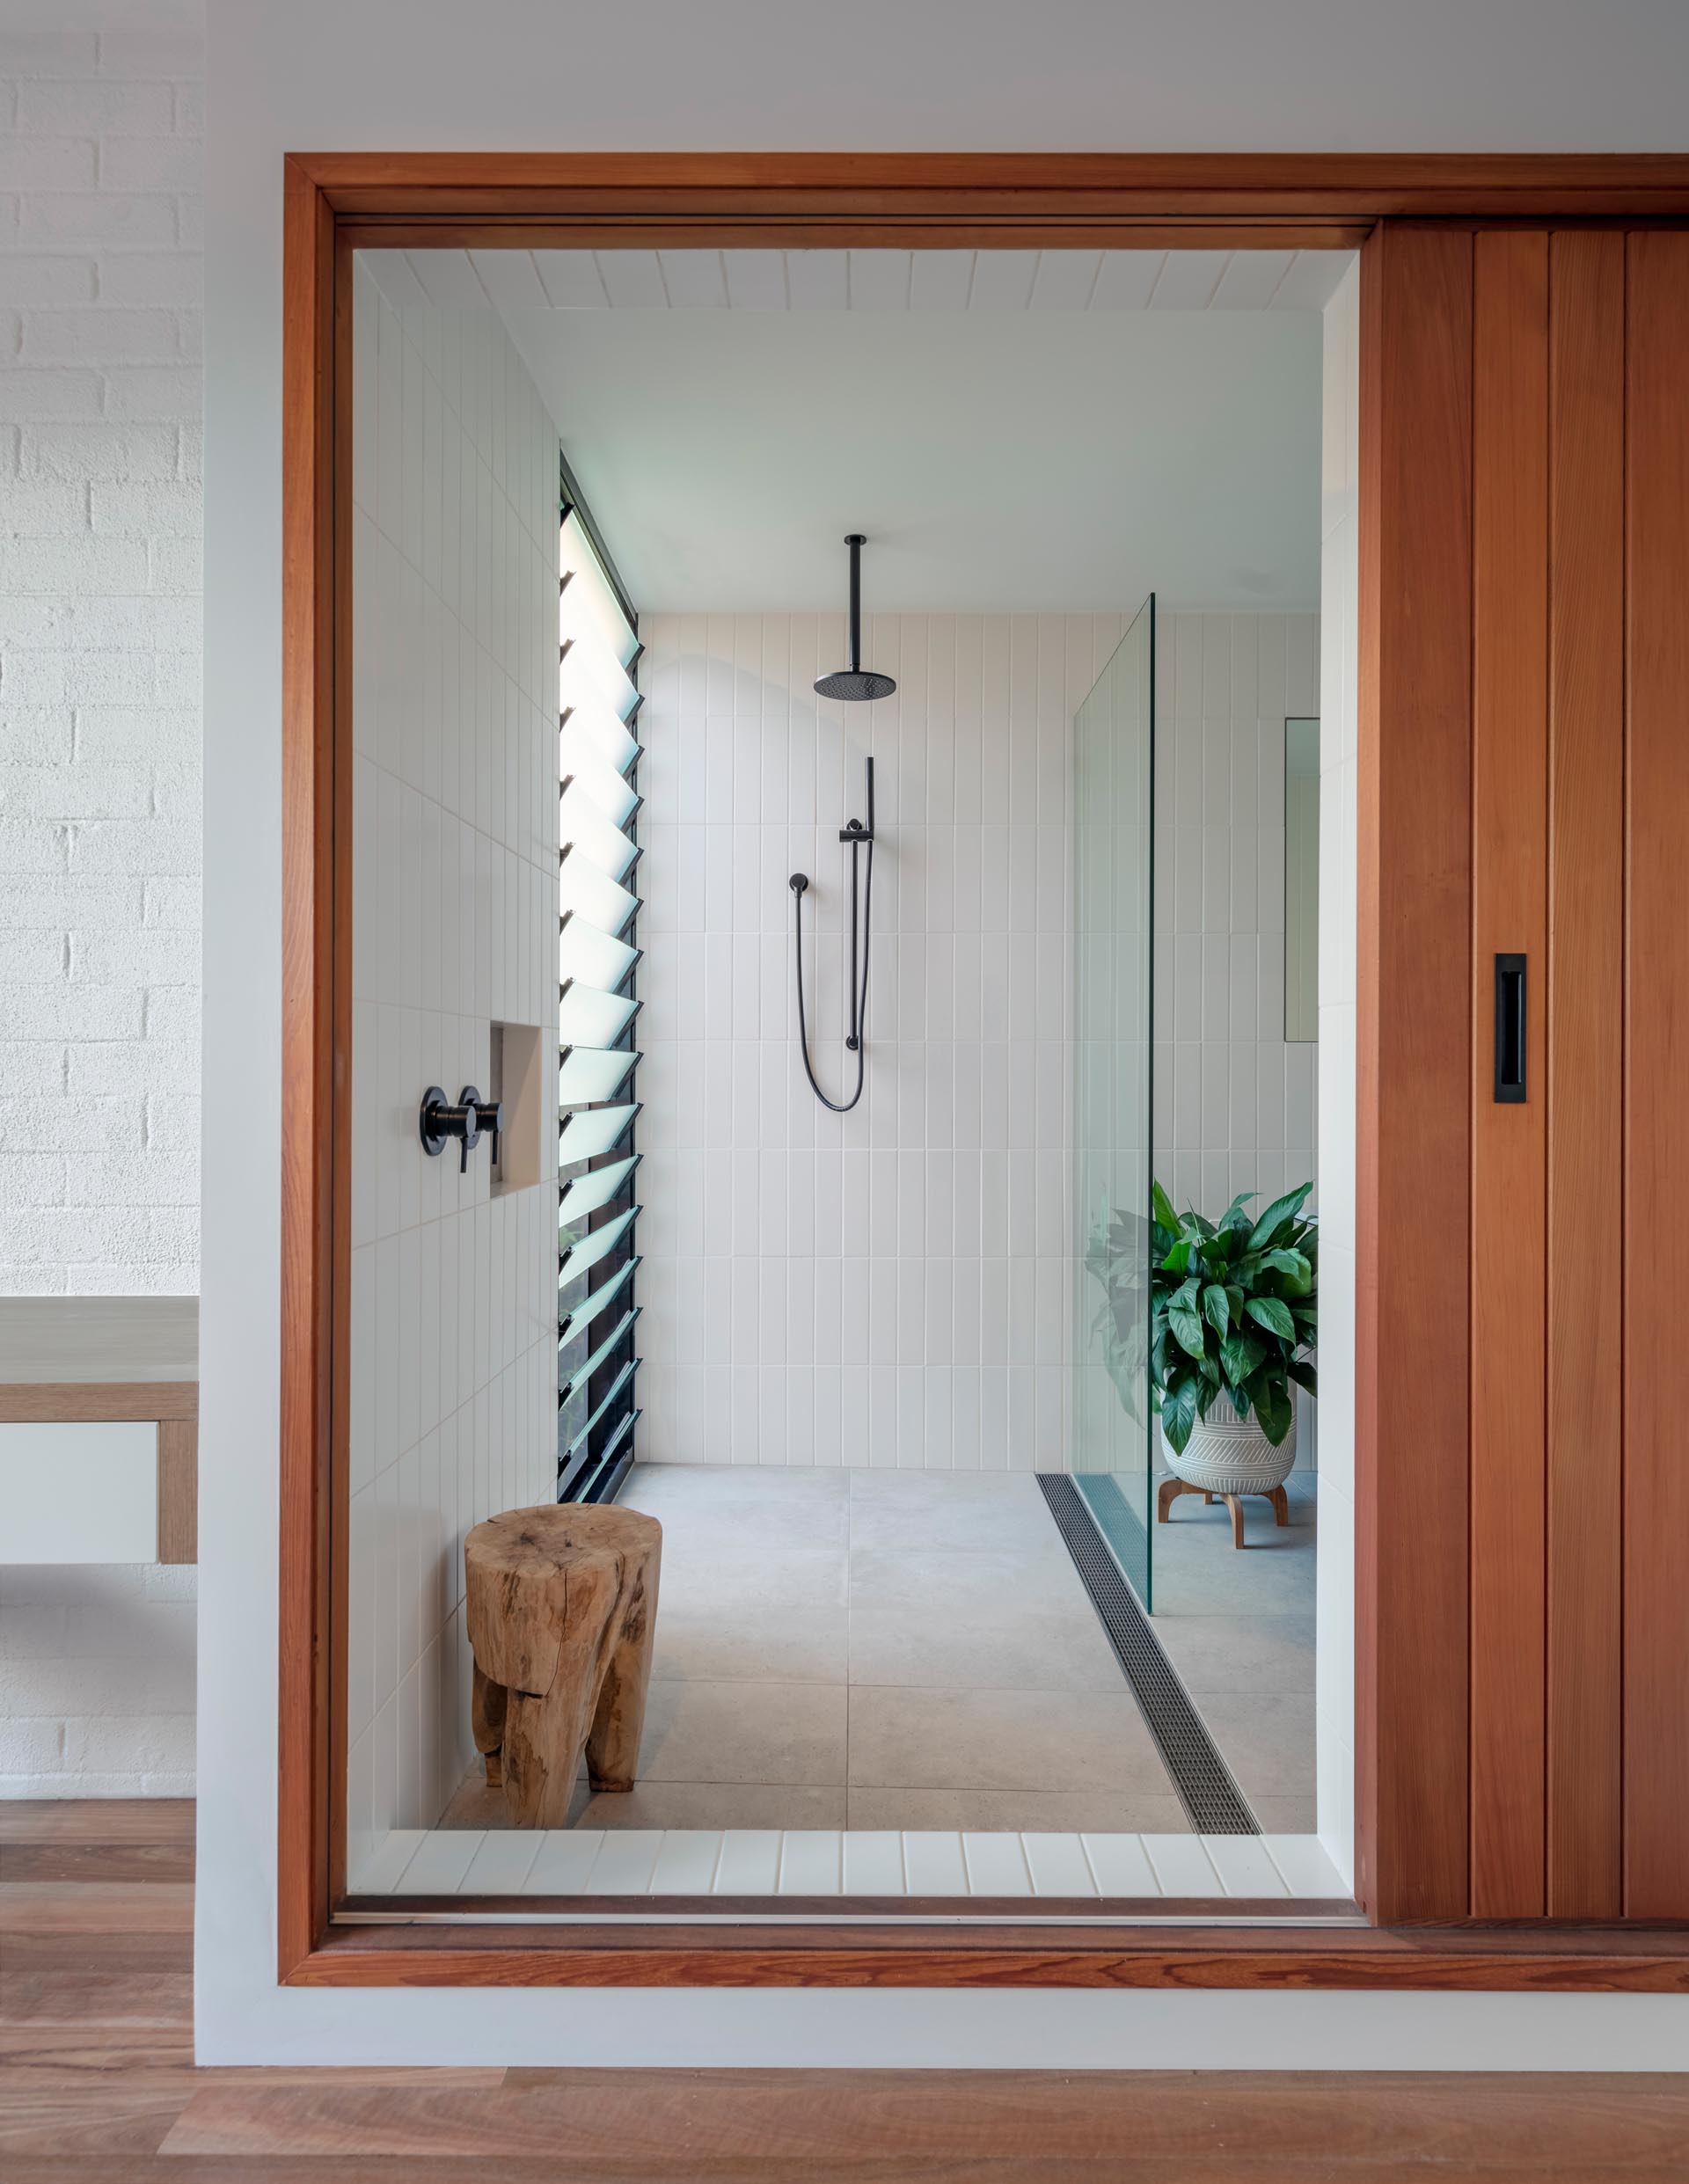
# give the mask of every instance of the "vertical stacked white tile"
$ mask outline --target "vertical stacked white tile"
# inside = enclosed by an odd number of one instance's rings
[[[641,995],[641,1455],[648,1460],[1025,1470],[1061,1461],[1069,1344],[1070,880],[1066,828],[1071,719],[1120,636],[1118,617],[874,617],[865,639],[872,664],[897,676],[897,696],[868,708],[820,704],[812,682],[844,656],[842,617],[643,614]],[[878,816],[866,1093],[842,1120],[820,1107],[803,1078],[795,1037],[790,873],[807,871],[812,1052],[833,1097],[844,1086],[841,822],[862,811],[861,755],[877,758]]]
[[[555,1472],[555,1056],[543,1139],[547,1171],[532,1188],[490,1198],[487,1153],[427,1158],[417,1140],[417,1108],[425,1086],[487,1085],[490,1021],[555,1026],[557,837],[557,431],[492,311],[438,308],[391,269],[380,286],[361,262],[355,281],[353,1096],[348,1853],[353,1874],[390,1829],[432,1824],[469,1762],[467,1654],[462,1623],[462,1538],[491,1511],[551,1498]]]
[[[1319,713],[1317,614],[1168,613],[1159,618],[1157,654],[1156,910],[1156,1165],[1174,1199],[1215,1216],[1239,1189],[1274,1195],[1314,1174],[1316,1046],[1284,1041],[1284,719]]]
[[[1351,266],[1325,310],[1321,583],[1319,1167],[1321,1206],[1320,1488],[1316,1703],[1318,1822],[1321,1841],[1342,1875],[1352,1882],[1354,1867],[1354,1631],[1355,1622],[1354,1382],[1356,1235],[1357,705],[1358,263]]]
[[[1155,1166],[1174,1202],[1216,1216],[1239,1190],[1259,1193],[1258,1204],[1316,1175],[1317,1044],[1284,1040],[1285,719],[1318,714],[1318,615],[1172,611],[1159,617],[1157,639]],[[1318,1410],[1298,1393],[1298,1468],[1314,1465]]]
[[[199,1279],[202,36],[195,30],[16,28],[14,16],[0,37],[0,1290],[9,1294],[194,1293]],[[194,1569],[43,1566],[0,1571],[0,1797],[183,1795],[194,1790]]]

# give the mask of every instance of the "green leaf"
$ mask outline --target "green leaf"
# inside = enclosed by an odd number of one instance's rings
[[[1203,1290],[1202,1304],[1203,1316],[1223,1338],[1229,1331],[1231,1309],[1226,1289],[1219,1284],[1211,1283]]]
[[[1276,1248],[1263,1254],[1261,1263],[1263,1269],[1276,1272],[1284,1277],[1287,1291],[1293,1296],[1305,1296],[1312,1286],[1312,1267],[1308,1260],[1300,1253],[1291,1249]]]
[[[1313,1366],[1304,1360],[1293,1359],[1288,1363],[1287,1370],[1290,1378],[1305,1389],[1312,1395],[1317,1395],[1317,1372]]]
[[[1168,1316],[1168,1324],[1174,1339],[1191,1357],[1200,1359],[1204,1355],[1205,1342],[1203,1320],[1195,1309],[1175,1303]]]
[[[1181,1220],[1165,1190],[1158,1181],[1152,1184],[1152,1208],[1154,1219],[1166,1229],[1177,1232],[1181,1226]]]
[[[1273,1202],[1254,1223],[1250,1232],[1248,1242],[1250,1250],[1262,1248],[1273,1239],[1280,1224],[1290,1219],[1298,1211],[1313,1187],[1311,1180],[1297,1189]]]
[[[1285,1340],[1295,1341],[1297,1330],[1290,1310],[1280,1299],[1262,1297],[1250,1299],[1246,1308],[1248,1316]]]
[[[1177,1390],[1164,1397],[1161,1407],[1162,1428],[1168,1444],[1175,1454],[1182,1454],[1188,1442],[1196,1414],[1198,1394],[1196,1379],[1193,1377],[1183,1381]]]
[[[1252,1224],[1251,1217],[1245,1209],[1259,1194],[1254,1193],[1239,1193],[1221,1216],[1217,1225],[1222,1231],[1235,1231],[1247,1233]]]
[[[1236,1387],[1247,1383],[1262,1362],[1267,1354],[1266,1346],[1252,1335],[1240,1332],[1226,1338],[1221,1344],[1221,1362],[1229,1381]]]
[[[1293,1419],[1293,1412],[1287,1386],[1283,1379],[1264,1372],[1252,1392],[1255,1414],[1269,1441],[1275,1446],[1281,1445],[1289,1431]]]

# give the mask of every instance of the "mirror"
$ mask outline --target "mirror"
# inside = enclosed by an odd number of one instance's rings
[[[1284,878],[1284,1037],[1287,1042],[1314,1042],[1318,1038],[1319,827],[1320,806],[1320,721],[1316,719],[1291,719],[1285,722],[1284,822],[1285,861]]]

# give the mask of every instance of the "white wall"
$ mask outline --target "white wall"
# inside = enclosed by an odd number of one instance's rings
[[[793,2063],[1157,2067],[1164,2065],[1465,2067],[1677,2068],[1689,2036],[1689,2002],[1675,1997],[684,1991],[280,1990],[274,1968],[280,864],[277,830],[252,825],[279,804],[281,184],[282,154],[301,148],[955,147],[1663,149],[1689,144],[1680,85],[1689,57],[1689,17],[1658,0],[1598,11],[1557,8],[1549,40],[1536,0],[1439,0],[1411,12],[1373,0],[1333,40],[1325,8],[1220,0],[1182,15],[1092,0],[1023,5],[864,0],[843,43],[835,9],[807,0],[571,11],[536,0],[469,13],[449,0],[218,0],[212,15],[208,230],[207,836],[205,1310],[201,1795],[195,1990],[202,2062]],[[1521,40],[1539,65],[1517,68]]]
[[[1216,1216],[1238,1191],[1255,1192],[1257,1211],[1279,1193],[1315,1177],[1317,1044],[1284,1040],[1284,719],[1318,713],[1319,616],[1174,612],[1158,617],[1156,658],[1154,1160],[1157,1174],[1175,1201]],[[1297,1469],[1315,1468],[1320,1408],[1297,1390]]]
[[[1283,1040],[1284,853],[1283,720],[1317,712],[1318,616],[1170,612],[1159,617],[1157,634],[1155,1080],[1154,1142],[1157,1173],[1175,1200],[1216,1216],[1237,1191],[1256,1191],[1262,1203],[1314,1174],[1315,1045]]]
[[[1320,668],[1320,778],[1319,1139],[1320,1230],[1320,1486],[1317,1596],[1316,1769],[1319,1833],[1341,1872],[1352,1878],[1354,1867],[1355,1543],[1354,1366],[1356,1300],[1356,990],[1357,776],[1356,705],[1359,280],[1358,259],[1325,310],[1321,640]]]
[[[1026,1470],[1060,1465],[1068,1337],[1070,893],[1065,824],[1071,718],[1122,633],[1118,617],[877,616],[865,625],[865,658],[899,681],[894,698],[855,708],[816,700],[813,681],[845,654],[841,617],[642,616],[642,838],[640,1146],[641,1457],[647,1460]],[[809,1092],[798,1055],[789,873],[809,873],[804,929],[821,937],[807,980],[816,1072],[834,1099],[849,1083],[844,1044],[848,856],[836,838],[847,817],[864,815],[861,754],[876,756],[877,828],[866,1093],[850,1116],[830,1115]]]
[[[0,112],[11,133],[0,157],[0,1293],[194,1293],[198,1279],[202,47],[198,39],[120,33],[27,34],[0,29]]]
[[[1121,616],[874,616],[866,625],[865,657],[899,680],[896,696],[858,709],[816,700],[811,684],[844,646],[837,617],[643,615],[641,996],[640,1456],[644,1461],[1029,1470],[1062,1464],[1071,1368],[1071,719],[1123,633]],[[1158,635],[1158,1166],[1171,1189],[1217,1211],[1240,1187],[1272,1194],[1312,1172],[1314,1049],[1283,1041],[1283,717],[1315,709],[1316,616],[1166,614]],[[796,1040],[789,873],[809,873],[805,933],[819,933],[819,975],[808,972],[815,1063],[832,1097],[851,1081],[842,1045],[845,864],[837,829],[862,807],[861,760],[876,756],[878,824],[866,1092],[852,1115],[827,1114],[804,1081]]]
[[[433,1825],[470,1764],[468,1647],[463,1624],[463,1536],[492,1512],[553,1498],[556,1457],[557,435],[535,388],[493,314],[390,302],[361,264],[355,280],[353,1065],[347,1869],[392,1828]],[[489,1088],[490,1022],[550,1026],[537,1183],[490,1196],[490,1147],[428,1158],[419,1143],[417,1110],[425,1086]]]
[[[197,1289],[199,1167],[202,40],[139,30],[25,32],[0,23],[0,1294],[190,1293]],[[194,1788],[194,1572],[190,1568],[0,1569],[0,1797],[185,1794]]]

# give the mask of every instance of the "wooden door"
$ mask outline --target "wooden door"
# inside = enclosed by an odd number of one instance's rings
[[[1626,1914],[1641,1919],[1689,1915],[1689,1589],[1684,1545],[1689,1536],[1689,1454],[1680,1288],[1689,1216],[1689,231],[1632,233],[1625,255],[1625,681],[1628,934],[1625,969],[1623,1400],[1623,1824]]]
[[[1358,1724],[1359,1791],[1374,1853],[1360,1881],[1381,1919],[1651,1919],[1689,1916],[1689,1443],[1678,1392],[1676,1274],[1689,1216],[1689,233],[1385,227],[1364,253],[1364,449],[1377,486],[1362,550],[1362,1070],[1358,1457],[1367,1480],[1361,1688],[1376,1687]],[[1523,970],[1523,1040],[1504,1088],[1496,1061]],[[1413,806],[1421,817],[1403,836],[1377,818]]]

